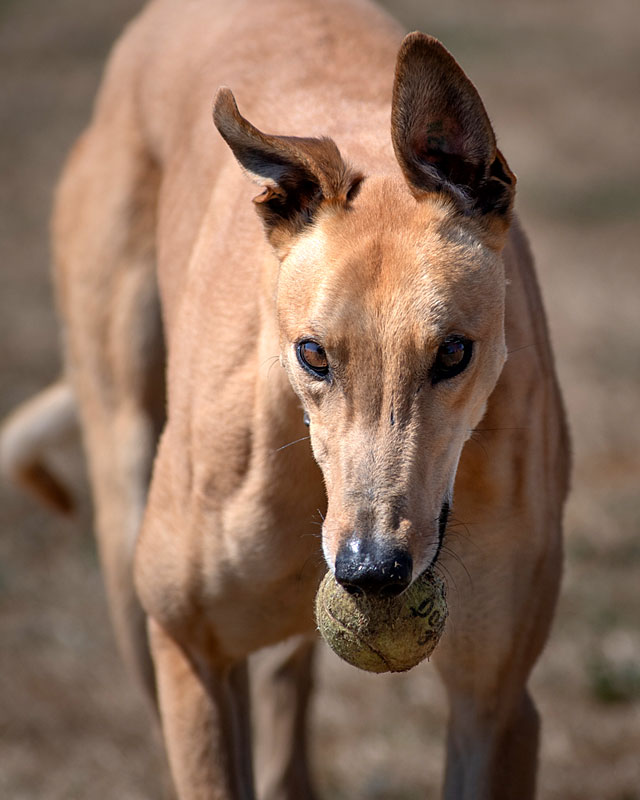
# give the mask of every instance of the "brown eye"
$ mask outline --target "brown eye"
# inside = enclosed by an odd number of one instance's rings
[[[473,343],[469,340],[459,336],[451,336],[444,340],[438,350],[434,364],[431,371],[431,377],[432,385],[440,381],[452,378],[462,372],[466,367],[471,359],[473,348]]]
[[[298,358],[303,367],[312,373],[314,376],[323,378],[328,374],[329,366],[326,354],[324,348],[318,343],[312,340],[304,340],[297,345],[297,352]]]

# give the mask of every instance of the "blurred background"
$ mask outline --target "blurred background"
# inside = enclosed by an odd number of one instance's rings
[[[546,304],[574,442],[573,491],[566,511],[566,566],[562,597],[551,639],[531,681],[544,721],[538,796],[544,800],[640,800],[640,297],[639,240],[640,184],[640,6],[632,0],[479,0],[405,1],[386,4],[408,29],[419,28],[440,37],[479,88],[497,132],[500,145],[519,179],[517,207],[531,238]],[[162,796],[164,766],[152,719],[118,662],[107,619],[86,498],[75,523],[57,520],[4,485],[0,489],[0,797],[8,800],[98,798],[109,800],[136,800]],[[61,367],[49,276],[47,229],[53,186],[67,150],[87,120],[105,55],[126,20],[141,7],[139,0],[88,3],[77,0],[0,0],[0,416],[51,381]],[[371,677],[347,667],[324,650],[319,663],[313,749],[318,781],[324,799],[413,800],[439,797],[446,712],[441,687],[428,663],[402,677]]]

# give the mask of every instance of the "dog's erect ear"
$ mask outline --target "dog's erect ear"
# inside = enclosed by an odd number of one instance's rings
[[[415,31],[404,38],[398,55],[392,103],[392,138],[396,157],[413,194],[417,197],[434,192],[443,192],[450,196],[465,214],[489,214],[507,219],[513,203],[516,179],[497,147],[494,132],[479,94],[455,60],[437,39]]]
[[[258,211],[263,219],[268,237],[277,250],[311,221],[321,205],[347,206],[364,177],[345,164],[335,143],[329,138],[305,138],[270,135],[261,132],[239,113],[232,91],[222,87],[216,95],[213,112],[215,124],[240,164],[253,180],[265,187],[263,192],[254,199]]]

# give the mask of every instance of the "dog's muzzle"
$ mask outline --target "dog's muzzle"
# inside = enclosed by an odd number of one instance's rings
[[[354,535],[342,544],[336,557],[334,574],[337,582],[352,594],[362,594],[374,597],[394,597],[402,593],[411,583],[413,576],[413,559],[407,549],[394,543],[382,542],[371,536],[358,537]],[[438,518],[438,541],[436,551],[430,565],[430,569],[435,565],[443,545],[450,509],[449,502],[444,502]]]
[[[411,582],[413,569],[412,557],[407,550],[396,545],[382,544],[371,538],[357,538],[353,537],[345,542],[338,552],[335,563],[335,578],[349,593],[373,596],[392,597],[397,596],[408,587]]]
[[[434,566],[438,558],[442,548],[446,531],[447,524],[450,512],[450,506],[449,502],[445,501],[442,506],[438,521],[438,543],[436,551],[431,563],[431,567]]]

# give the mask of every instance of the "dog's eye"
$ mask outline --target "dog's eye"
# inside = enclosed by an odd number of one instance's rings
[[[329,366],[325,350],[320,344],[312,340],[303,340],[297,344],[297,352],[298,358],[303,367],[318,377],[324,377],[328,374]]]
[[[462,372],[467,366],[471,359],[473,348],[473,342],[460,336],[451,336],[443,341],[438,350],[431,372],[431,379],[432,385],[440,381],[452,378]]]

